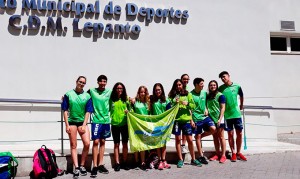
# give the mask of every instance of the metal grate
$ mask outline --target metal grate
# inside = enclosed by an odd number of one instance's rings
[[[295,31],[295,25],[294,21],[281,21],[281,30],[288,31]]]

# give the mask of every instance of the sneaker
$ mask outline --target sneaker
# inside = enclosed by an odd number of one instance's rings
[[[87,174],[87,172],[84,166],[80,166],[79,169],[81,177],[82,176],[86,176]]]
[[[179,160],[177,164],[177,168],[182,168],[184,164],[183,161],[184,160]]]
[[[172,167],[165,161],[163,163],[164,168],[169,169]]]
[[[215,161],[219,159],[218,155],[215,155],[208,160],[212,161]]]
[[[163,170],[164,168],[164,164],[161,160],[158,167],[158,170]]]
[[[239,153],[240,154],[237,154],[238,159],[243,161],[247,161],[247,159],[243,154]]]
[[[232,153],[231,162],[236,162],[237,158],[236,153]]]
[[[100,165],[98,168],[98,170],[99,172],[104,174],[108,174],[109,172],[105,167],[104,165]]]
[[[92,169],[90,177],[92,178],[96,178],[97,177],[98,167],[93,167],[93,169]]]
[[[115,170],[116,172],[120,171],[121,166],[120,165],[119,163],[116,163],[114,168],[114,172]]]
[[[138,162],[135,162],[132,167],[133,169],[138,170],[139,170],[139,166]]]
[[[181,145],[181,148],[182,154],[190,153],[189,152],[185,145]]]
[[[225,155],[221,157],[219,163],[220,163],[224,164],[226,161],[227,160]]]
[[[205,157],[199,157],[198,160],[201,164],[203,164],[207,165],[208,163]]]
[[[191,161],[191,165],[192,165],[200,167],[203,165],[196,159]]]
[[[121,164],[121,168],[125,170],[130,170],[130,168],[129,168],[127,163],[125,162]]]
[[[147,167],[145,162],[143,162],[140,167],[140,169],[145,171],[146,169],[147,171]]]
[[[80,172],[79,167],[75,169],[73,173],[73,177],[74,179],[78,179],[80,174]]]

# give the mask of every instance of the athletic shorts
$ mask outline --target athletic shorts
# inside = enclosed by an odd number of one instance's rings
[[[92,123],[91,126],[92,132],[91,136],[92,134],[92,140],[103,139],[109,138],[111,135],[110,128],[110,124],[100,124]]]
[[[234,129],[238,130],[242,130],[243,128],[243,123],[241,118],[234,118],[232,119],[225,119],[224,123],[225,125],[225,130],[228,131],[232,131]]]
[[[208,131],[211,129],[208,129],[212,126],[216,126],[215,125],[213,121],[210,117],[206,117],[205,119],[201,121],[197,121],[195,124],[196,127],[195,128],[193,131],[194,134],[199,134],[203,133],[203,129],[204,131]]]
[[[72,126],[77,126],[78,127],[83,125],[83,122],[69,122],[69,125]]]
[[[181,122],[175,121],[173,126],[172,135],[173,133],[176,137],[177,136],[181,135],[181,130],[183,134],[184,135],[192,135],[193,132],[191,124],[188,122]]]
[[[112,133],[114,144],[120,143],[120,136],[121,134],[122,142],[123,143],[128,143],[129,136],[128,131],[128,127],[127,125],[121,126],[116,126],[112,125],[111,127]]]
[[[224,123],[220,123],[220,126],[218,127],[217,123],[215,123],[216,129],[222,128],[225,129],[225,124]]]

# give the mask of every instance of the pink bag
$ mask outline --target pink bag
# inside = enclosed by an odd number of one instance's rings
[[[58,168],[56,161],[56,157],[54,152],[52,151],[54,150],[49,149],[44,145],[42,145],[41,148],[36,151],[33,157],[33,170],[30,174],[31,178],[46,178],[46,179],[50,178],[54,178],[57,176],[63,175],[63,173],[65,172]]]

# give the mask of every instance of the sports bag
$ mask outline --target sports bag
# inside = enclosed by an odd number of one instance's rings
[[[157,168],[158,168],[159,162],[159,158],[157,154],[153,149],[148,156],[147,160],[146,161],[147,164],[150,169]]]
[[[0,152],[0,179],[7,179],[14,178],[16,174],[17,170],[18,162],[14,156],[9,152]]]
[[[45,145],[42,145],[41,148],[36,151],[33,157],[33,170],[30,174],[31,178],[38,179],[49,179],[57,177],[58,175],[62,175],[63,174],[62,170],[59,169],[56,162],[56,158],[55,154],[52,149],[48,149]]]

